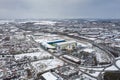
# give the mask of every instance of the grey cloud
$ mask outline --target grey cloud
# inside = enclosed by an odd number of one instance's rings
[[[120,13],[119,9],[120,7],[119,5],[120,1],[118,0],[0,0],[0,18],[78,18],[82,17],[95,18],[101,17],[99,18],[111,18],[115,17],[116,18],[120,17],[119,13]]]

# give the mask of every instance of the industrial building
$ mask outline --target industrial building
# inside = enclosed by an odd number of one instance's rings
[[[63,39],[59,40],[56,40],[43,42],[41,44],[44,48],[48,50],[49,49],[55,50],[55,49],[59,51],[62,50],[72,50],[76,49],[77,45],[77,42],[75,41],[66,41]]]
[[[56,43],[66,42],[64,41],[66,40],[62,39],[60,40],[56,40],[43,42],[41,44],[44,48],[48,50],[49,49],[55,49],[56,47],[55,48]]]
[[[55,49],[55,47],[51,45],[46,42],[43,42],[42,41],[41,46],[48,50],[49,49]]]
[[[57,68],[55,71],[55,72],[61,76],[64,80],[76,80],[71,78],[73,77],[76,77],[78,75],[79,71],[78,69],[74,68],[75,67],[68,65],[70,66],[65,66]]]
[[[57,50],[72,50],[76,49],[77,45],[77,42],[75,41],[68,41],[66,42],[56,43],[56,46]]]
[[[61,40],[55,40],[46,42],[49,44],[52,44],[64,42],[66,41],[63,39],[59,39]]]
[[[63,55],[62,57],[67,60],[74,62],[78,64],[80,64],[80,59],[76,57],[69,55]]]
[[[54,72],[47,72],[43,74],[42,73],[41,79],[44,80],[63,80],[63,78],[59,76],[59,75]]]

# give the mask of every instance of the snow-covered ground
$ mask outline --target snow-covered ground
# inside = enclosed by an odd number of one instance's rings
[[[110,57],[109,59],[108,55],[105,54],[100,52],[97,52],[96,55],[97,60],[99,63],[110,62]]]
[[[0,69],[0,77],[2,77],[4,75],[3,70]]]
[[[42,51],[40,52],[28,53],[21,54],[15,55],[15,59],[17,60],[23,58],[25,56],[31,57],[32,58],[36,56],[39,60],[40,59],[46,56],[50,56],[52,55],[44,51]]]
[[[98,77],[100,73],[101,72],[94,72],[96,73],[91,73],[89,74],[95,77]]]
[[[43,60],[42,60],[34,62],[32,62],[32,66],[34,67],[37,72],[41,72],[54,68],[61,66],[63,66],[64,62],[56,58],[53,59]]]
[[[120,60],[118,60],[117,59],[116,64],[120,69]]]
[[[78,42],[77,45],[80,45],[82,47],[87,47],[87,45],[81,42]]]
[[[118,69],[113,65],[105,69],[105,71],[118,71]]]
[[[82,73],[80,76],[80,78],[74,80],[98,80],[87,75]]]
[[[56,35],[52,34],[54,35],[48,34],[42,34],[41,32],[41,36],[36,36],[38,37],[34,36],[33,37],[36,42],[42,43],[40,42],[46,42],[56,40],[61,40],[62,38],[60,36]]]
[[[0,20],[0,24],[9,23],[10,22],[14,22],[14,20]]]
[[[116,59],[120,59],[120,57],[116,57],[118,58],[114,58]]]
[[[105,68],[92,68],[84,67],[80,67],[80,69],[82,69],[87,70],[85,69],[90,70],[101,71]]]
[[[86,48],[82,50],[89,53],[91,53],[95,50],[94,49]]]
[[[41,75],[46,79],[44,80],[55,80],[59,79],[50,72],[48,72]]]
[[[33,24],[38,25],[56,25],[54,24],[58,22],[48,21],[40,21]]]

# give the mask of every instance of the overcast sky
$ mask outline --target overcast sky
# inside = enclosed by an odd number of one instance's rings
[[[120,0],[0,0],[0,18],[12,18],[10,19],[19,18],[120,18]]]

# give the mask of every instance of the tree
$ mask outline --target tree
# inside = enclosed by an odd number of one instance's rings
[[[32,76],[31,70],[30,69],[26,69],[28,79],[29,78],[33,77]]]

